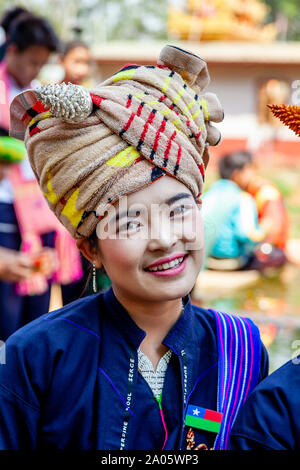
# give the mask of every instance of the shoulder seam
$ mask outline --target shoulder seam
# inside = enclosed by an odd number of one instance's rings
[[[37,407],[31,404],[24,400],[21,396],[9,389],[7,387],[2,384],[0,384],[0,388],[1,388],[7,393],[14,396],[23,403],[27,406],[34,410],[34,411],[39,412],[40,412],[40,408]]]

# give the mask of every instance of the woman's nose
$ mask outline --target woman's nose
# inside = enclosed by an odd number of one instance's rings
[[[161,220],[157,223],[151,225],[151,232],[149,237],[149,241],[148,248],[150,250],[159,250],[157,249],[167,250],[171,248],[172,246],[176,245],[178,238],[174,231],[169,220]]]

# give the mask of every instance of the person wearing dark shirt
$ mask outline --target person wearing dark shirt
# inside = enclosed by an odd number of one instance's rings
[[[299,419],[300,399],[300,355],[286,363],[262,381],[250,395],[241,410],[233,427],[229,442],[229,449],[234,450],[300,450],[300,423]]]

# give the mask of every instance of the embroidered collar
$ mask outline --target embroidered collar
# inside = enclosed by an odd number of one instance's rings
[[[150,387],[153,393],[157,400],[159,400],[163,389],[165,375],[172,353],[170,349],[161,357],[155,371],[152,363],[148,357],[138,348],[138,367],[140,372]]]
[[[147,333],[138,326],[133,320],[123,306],[118,300],[115,295],[111,286],[103,295],[104,302],[112,320],[121,330],[133,347],[137,350]],[[188,337],[188,333],[192,325],[193,311],[189,294],[183,300],[184,308],[182,313],[167,335],[162,343],[171,349],[175,354],[179,355]]]

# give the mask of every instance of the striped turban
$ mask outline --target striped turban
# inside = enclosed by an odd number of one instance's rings
[[[11,104],[11,135],[20,139],[24,139],[31,165],[49,206],[74,238],[85,238],[90,236],[111,205],[117,202],[120,197],[141,189],[166,175],[174,177],[187,186],[196,198],[200,198],[203,189],[204,173],[208,158],[208,144],[216,145],[220,139],[220,132],[211,125],[211,121],[220,122],[223,118],[223,110],[216,96],[211,93],[201,94],[210,81],[206,63],[197,56],[173,46],[165,46],[161,52],[157,66],[128,65],[91,91],[75,85],[49,85],[38,90],[28,90],[18,95]]]

